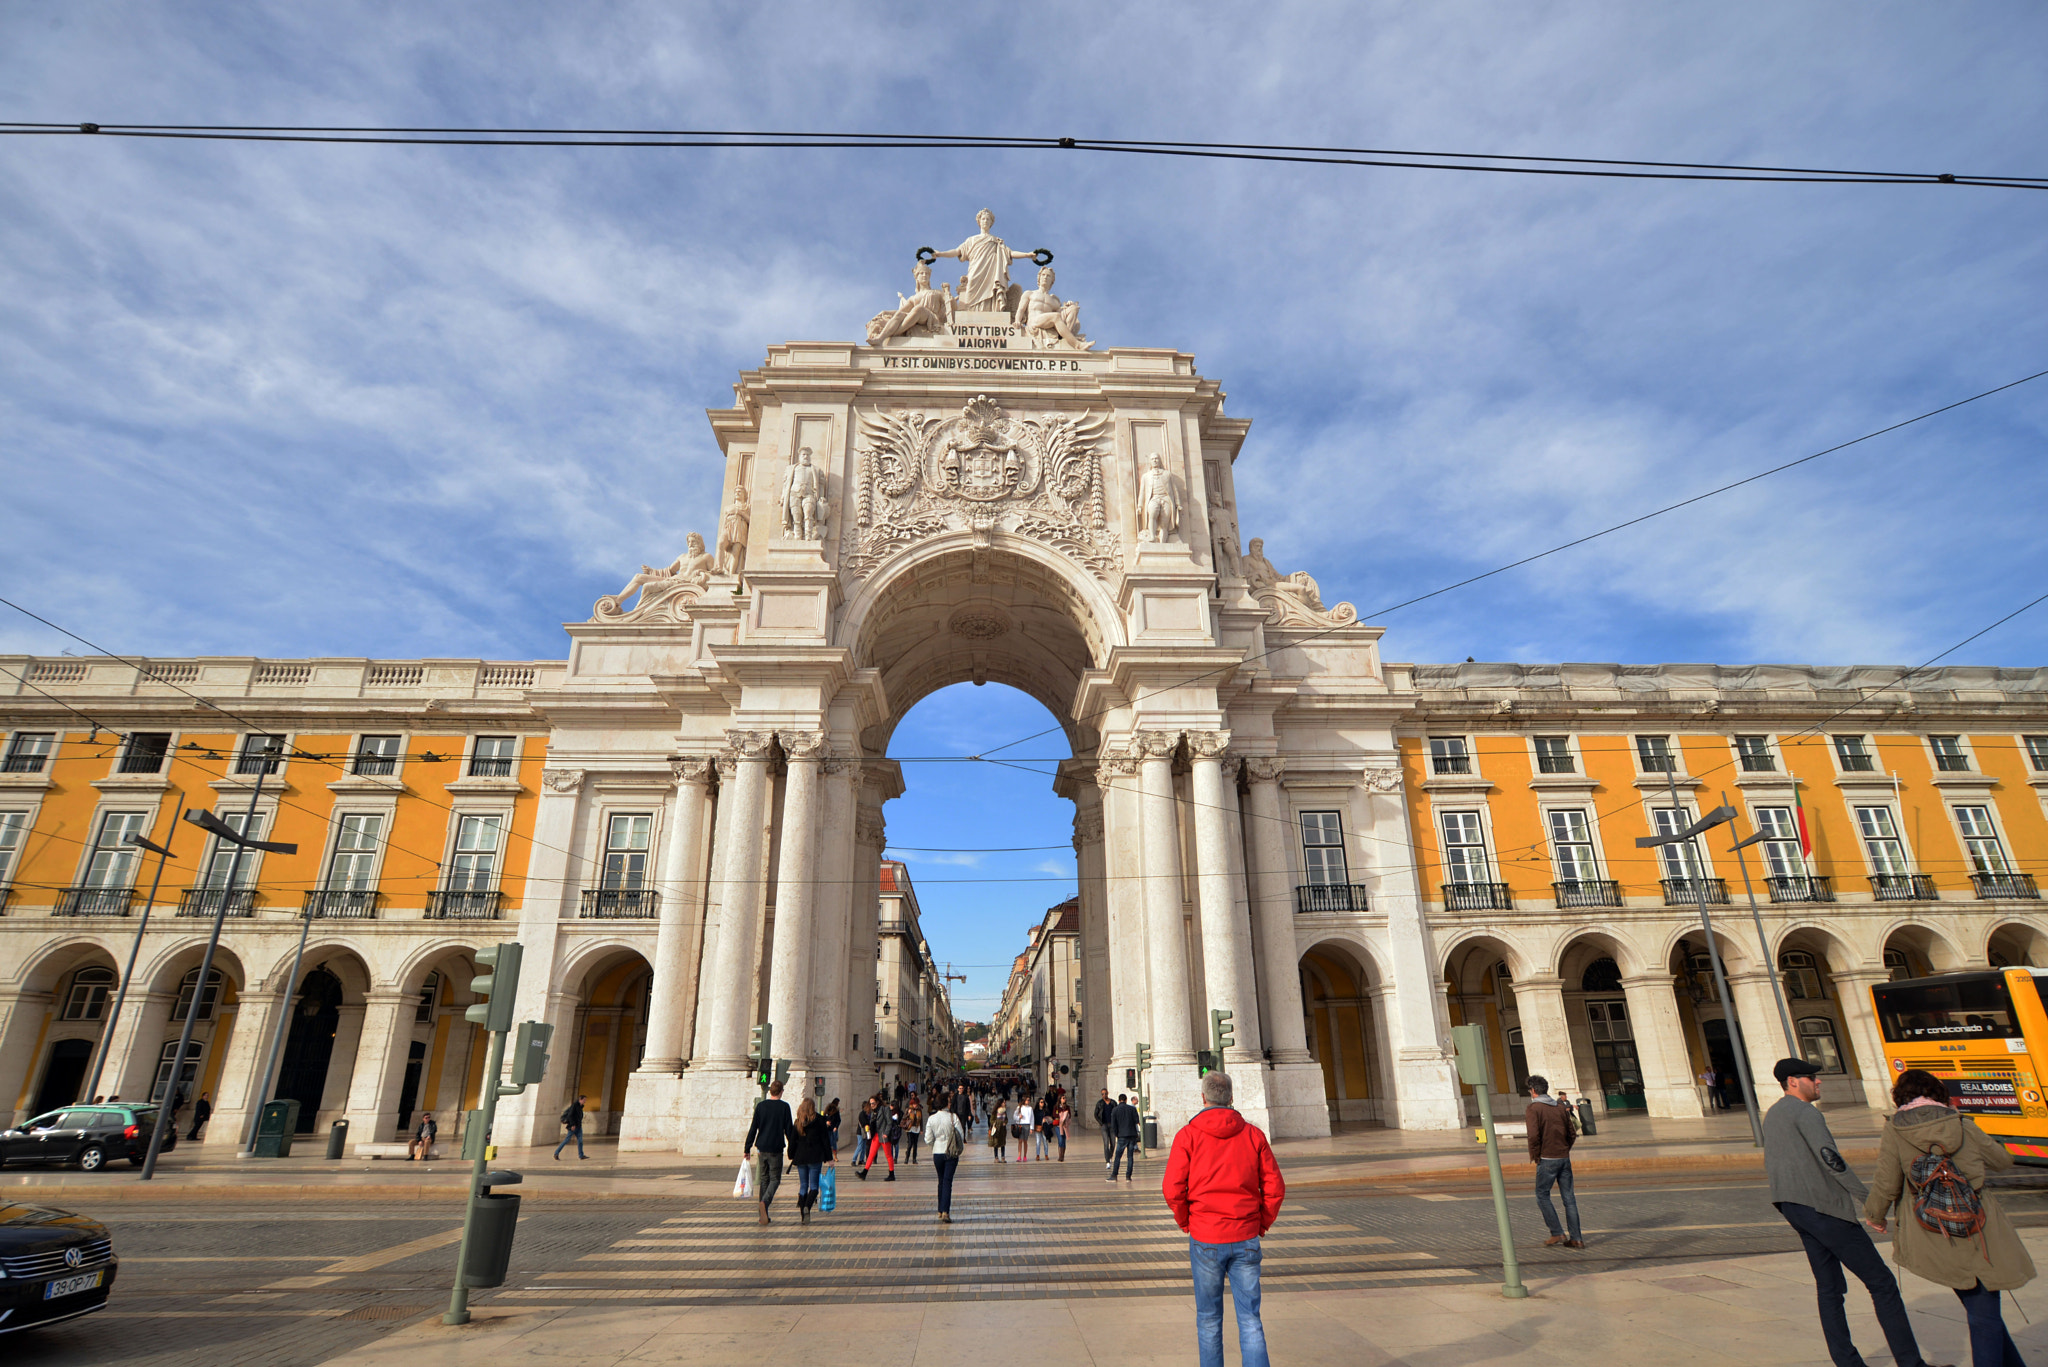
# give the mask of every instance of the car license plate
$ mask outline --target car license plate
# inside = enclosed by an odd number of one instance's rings
[[[55,1280],[47,1284],[44,1299],[55,1299],[93,1289],[100,1286],[103,1270]]]

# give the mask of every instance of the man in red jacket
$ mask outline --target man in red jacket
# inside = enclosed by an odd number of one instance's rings
[[[1197,1312],[1197,1335],[1201,1367],[1223,1367],[1222,1288],[1227,1277],[1234,1304],[1243,1367],[1269,1367],[1260,1309],[1260,1238],[1277,1219],[1286,1189],[1266,1136],[1232,1109],[1232,1081],[1224,1072],[1209,1072],[1201,1081],[1205,1107],[1175,1136],[1162,1189],[1179,1227],[1188,1234]]]

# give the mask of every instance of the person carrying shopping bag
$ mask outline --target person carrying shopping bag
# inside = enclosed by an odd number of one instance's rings
[[[801,1224],[809,1224],[811,1208],[819,1201],[822,1173],[834,1162],[831,1128],[824,1118],[818,1114],[812,1100],[806,1096],[798,1105],[788,1146],[788,1159],[795,1165],[799,1182],[798,1210]]]
[[[1909,1069],[1898,1076],[1891,1092],[1898,1108],[1885,1127],[1864,1215],[1871,1228],[1882,1231],[1893,1216],[1893,1254],[1896,1265],[1955,1292],[1968,1320],[1973,1367],[2025,1367],[2002,1318],[2000,1292],[2017,1290],[2035,1278],[2035,1266],[1998,1198],[1983,1190],[1986,1174],[2014,1167],[2014,1156],[1968,1117],[1956,1112],[1943,1081],[1924,1069]]]
[[[950,1207],[954,1178],[966,1141],[965,1130],[958,1117],[940,1097],[925,1125],[923,1137],[929,1145],[931,1161],[937,1176],[937,1202],[939,1222],[951,1224]]]

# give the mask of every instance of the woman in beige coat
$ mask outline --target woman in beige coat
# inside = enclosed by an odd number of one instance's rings
[[[1911,1069],[1899,1075],[1892,1092],[1898,1108],[1883,1132],[1876,1172],[1864,1210],[1866,1221],[1880,1232],[1896,1206],[1893,1250],[1898,1266],[1955,1291],[1968,1317],[1974,1367],[2026,1367],[2002,1320],[1999,1292],[2019,1288],[2033,1279],[2036,1269],[2010,1220],[1993,1195],[1982,1190],[1987,1173],[2013,1167],[2013,1156],[1969,1119],[1953,1110],[1944,1082],[1925,1070]],[[1916,1160],[1936,1149],[1949,1156],[1956,1171],[1978,1192],[1987,1218],[1980,1236],[1951,1237],[1923,1226],[1913,1212],[1914,1192],[1909,1171]]]

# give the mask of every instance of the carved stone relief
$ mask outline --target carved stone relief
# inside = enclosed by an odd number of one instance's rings
[[[716,568],[715,560],[706,550],[702,535],[693,531],[687,535],[687,551],[665,570],[644,565],[617,594],[600,598],[594,605],[592,622],[688,623],[688,609],[700,598]],[[639,601],[629,610],[623,604],[638,591]]]
[[[999,609],[989,605],[968,605],[957,610],[948,618],[947,627],[949,634],[971,640],[990,640],[1007,634],[1012,625],[1008,616]]]
[[[726,734],[729,749],[726,754],[734,759],[756,760],[766,759],[775,734],[770,731],[739,729],[727,729]],[[721,773],[727,772],[721,763]]]
[[[1278,626],[1320,628],[1342,626],[1356,621],[1358,614],[1352,603],[1341,602],[1332,609],[1324,609],[1317,584],[1304,570],[1282,576],[1263,553],[1263,538],[1253,538],[1242,562],[1242,572],[1254,596],[1267,611],[1269,624]]]
[[[669,760],[669,767],[673,780],[678,784],[707,782],[713,770],[713,760],[709,757],[680,757]]]
[[[1130,738],[1130,749],[1133,757],[1139,759],[1170,758],[1177,748],[1182,733],[1169,731],[1138,730],[1132,732]]]
[[[1383,793],[1392,793],[1400,791],[1402,784],[1401,774],[1397,767],[1374,765],[1366,767],[1362,779],[1363,786],[1369,791]]]
[[[544,769],[542,775],[542,785],[552,792],[567,795],[579,793],[585,779],[585,772],[581,770],[563,769]]]
[[[825,733],[821,731],[788,730],[776,732],[787,758],[794,760],[811,760],[824,758],[827,754]]]
[[[863,847],[883,847],[886,842],[885,820],[878,809],[862,807],[856,811],[855,826],[856,842]]]
[[[1228,747],[1232,734],[1226,730],[1220,731],[1191,731],[1186,733],[1190,748],[1197,757],[1206,758],[1220,757]]]
[[[984,545],[993,530],[1005,530],[1054,547],[1106,581],[1118,566],[1118,544],[1106,527],[1100,444],[1109,424],[1106,415],[1016,417],[983,394],[949,417],[909,412],[862,412],[855,497],[856,543],[844,564],[852,578],[865,579],[893,552],[951,530],[973,530]]]
[[[1106,792],[1112,788],[1115,779],[1133,777],[1137,774],[1138,764],[1137,758],[1126,755],[1107,755],[1098,760],[1094,777],[1099,788]]]
[[[1246,756],[1244,762],[1244,774],[1248,783],[1274,782],[1278,780],[1284,772],[1285,764],[1284,758],[1276,756]]]

